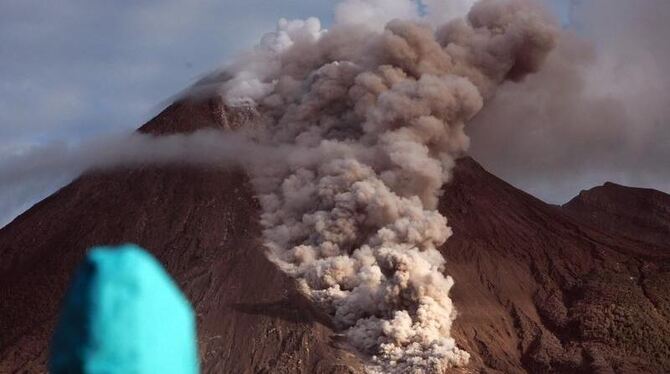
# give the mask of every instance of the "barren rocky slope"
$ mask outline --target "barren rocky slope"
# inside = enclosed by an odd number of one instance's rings
[[[205,373],[342,373],[362,371],[361,360],[347,349],[346,343],[333,330],[327,318],[294,290],[294,284],[263,257],[257,205],[246,177],[241,171],[174,166],[89,172],[31,209],[0,231],[0,372],[43,372],[49,336],[54,323],[59,302],[72,271],[90,245],[135,242],[152,251],[175,277],[194,304],[198,315],[200,348]],[[603,209],[596,205],[582,204],[578,211],[572,203],[563,208],[548,205],[518,190],[485,171],[471,158],[460,160],[453,181],[446,187],[440,208],[449,219],[455,235],[442,248],[448,263],[446,271],[456,279],[452,296],[460,313],[453,330],[459,344],[473,355],[469,371],[511,373],[590,373],[669,372],[670,363],[670,246],[652,225],[640,226],[638,220],[593,220],[589,212]],[[229,111],[218,100],[174,104],[140,130],[157,134],[191,131],[203,126],[235,128],[254,115],[248,111]],[[654,191],[623,190],[612,202],[660,212],[669,210],[668,196]],[[634,201],[641,196],[653,209]],[[650,241],[637,236],[637,230],[654,239]]]
[[[667,247],[670,242],[670,195],[650,189],[627,187],[608,182],[603,185],[583,192],[563,206],[567,211],[583,221],[615,234],[625,236],[634,240]]]
[[[448,261],[447,270],[457,281],[452,295],[460,313],[455,325],[460,343],[475,355],[475,363],[505,373],[523,372],[598,373],[670,372],[670,243],[655,245],[621,236],[592,222],[583,223],[566,209],[546,204],[518,190],[485,171],[471,159],[463,159],[458,166],[453,184],[448,185],[441,205],[456,233],[446,244],[443,252]],[[627,231],[634,232],[635,224],[628,224]],[[618,196],[623,201],[634,197]]]

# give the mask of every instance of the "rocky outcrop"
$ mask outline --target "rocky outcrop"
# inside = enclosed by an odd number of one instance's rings
[[[670,195],[651,189],[627,187],[608,182],[602,186],[596,187],[587,191],[583,191],[576,197],[564,205],[564,210],[578,218],[581,222],[586,222],[615,235],[624,236],[632,240],[647,243],[658,246],[668,246],[670,242]]]

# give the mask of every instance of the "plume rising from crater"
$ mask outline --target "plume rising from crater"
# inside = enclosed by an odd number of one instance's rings
[[[538,70],[555,43],[556,31],[539,8],[524,0],[478,1],[466,16],[435,27],[420,19],[393,19],[382,29],[363,22],[337,22],[330,30],[322,30],[318,20],[281,21],[276,32],[265,35],[257,48],[244,55],[220,75],[219,92],[231,105],[253,105],[259,112],[259,124],[252,133],[258,143],[288,149],[286,157],[252,168],[251,175],[261,202],[264,234],[269,257],[283,270],[297,279],[303,291],[326,310],[355,347],[372,356],[371,371],[396,372],[434,372],[468,363],[469,354],[458,348],[449,331],[457,313],[448,294],[453,284],[445,260],[438,249],[451,235],[446,218],[436,210],[442,187],[448,181],[456,158],[468,148],[469,140],[464,131],[467,122],[480,111],[502,81],[519,79]]]

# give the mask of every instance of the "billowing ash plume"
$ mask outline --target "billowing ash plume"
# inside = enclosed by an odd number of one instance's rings
[[[372,371],[391,372],[440,372],[445,368],[467,364],[469,354],[457,347],[449,332],[456,313],[448,294],[454,280],[445,274],[445,260],[437,249],[452,235],[445,218],[436,209],[443,184],[448,181],[455,158],[469,146],[463,127],[481,108],[501,81],[519,79],[537,70],[555,43],[554,29],[537,8],[522,0],[481,1],[473,6],[466,19],[457,19],[436,28],[417,20],[390,20],[383,29],[360,22],[339,22],[329,31],[321,30],[318,20],[280,22],[277,32],[266,35],[257,49],[244,56],[223,74],[222,94],[230,104],[250,104],[256,106],[263,122],[256,136],[259,143],[293,150],[284,158],[251,171],[263,208],[262,221],[269,256],[279,267],[296,278],[306,294],[327,310],[355,347],[373,356]],[[347,7],[379,1],[345,1]]]
[[[558,45],[548,58],[541,71],[522,82],[508,82],[497,91],[496,96],[469,126],[468,133],[472,140],[471,154],[495,174],[536,196],[553,203],[565,203],[582,189],[591,187],[609,180],[620,184],[653,188],[670,192],[670,146],[670,105],[670,77],[665,71],[670,64],[670,44],[666,41],[670,32],[670,0],[631,1],[627,0],[590,0],[573,2],[571,24],[563,31]],[[500,142],[501,136],[509,141]]]

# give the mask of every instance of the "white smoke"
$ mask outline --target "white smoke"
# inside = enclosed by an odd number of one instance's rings
[[[13,183],[24,184],[31,178],[56,176],[62,174],[78,175],[87,170],[144,165],[177,164],[193,164],[231,166],[236,166],[241,163],[260,164],[285,155],[285,150],[274,147],[270,149],[254,143],[242,134],[234,134],[213,130],[204,130],[188,135],[169,135],[157,136],[138,133],[102,136],[76,144],[52,143],[23,151],[0,161],[0,186]]]
[[[476,114],[501,82],[508,79],[518,80],[537,70],[555,44],[555,29],[538,8],[523,0],[481,1],[473,6],[466,20],[457,19],[438,27],[431,26],[436,20],[453,18],[448,14],[423,14],[417,4],[439,12],[453,9],[433,0],[422,4],[410,1],[346,0],[337,8],[336,23],[329,31],[319,30],[317,21],[281,21],[277,32],[265,36],[259,47],[229,70],[220,91],[229,104],[242,103],[255,105],[262,119],[255,140],[268,147],[281,147],[291,150],[286,157],[250,170],[263,209],[262,220],[269,256],[279,267],[296,278],[305,293],[327,310],[355,347],[372,356],[371,371],[399,373],[442,372],[445,368],[466,365],[470,354],[458,348],[450,332],[456,312],[448,295],[454,280],[445,274],[445,260],[437,249],[452,235],[445,218],[436,210],[442,187],[448,180],[456,158],[467,149],[469,141],[464,132],[465,124]]]
[[[271,79],[278,74],[281,67],[280,55],[296,43],[308,43],[317,41],[326,31],[321,29],[321,22],[316,18],[310,18],[306,20],[290,20],[282,19],[278,22],[277,31],[264,35],[260,43],[255,49],[240,56],[234,64],[226,69],[227,73],[232,74],[232,78],[228,79],[221,87],[220,91],[227,102],[233,105],[248,104],[268,95],[272,92],[275,82]]]
[[[278,23],[276,31],[266,34],[254,49],[239,56],[233,64],[225,68],[224,79],[218,90],[229,105],[247,105],[270,94],[276,81],[271,78],[280,76],[281,54],[296,43],[307,44],[318,41],[328,31],[321,28],[321,22],[316,18],[309,18],[305,20],[291,20],[281,19]],[[421,21],[437,27],[451,20],[465,16],[475,0],[344,0],[337,4],[335,11],[335,20],[337,27],[346,28],[367,29],[367,31],[383,31],[388,22],[397,19]],[[366,35],[362,32],[359,37]],[[424,9],[423,15],[420,9]]]
[[[426,9],[425,19],[433,25],[440,25],[455,19],[465,17],[475,2],[475,0],[421,0]]]
[[[419,19],[419,15],[416,1],[411,0],[346,0],[339,3],[335,10],[335,22],[339,25],[361,25],[376,30],[383,30],[387,23],[392,20],[397,18],[406,20],[413,19]]]
[[[188,135],[153,136],[139,133],[101,136],[96,138],[76,143],[52,143],[27,147],[11,153],[6,152],[0,162],[0,191],[2,195],[0,202],[0,228],[20,212],[28,208],[31,196],[40,195],[46,196],[51,188],[63,186],[86,171],[123,167],[131,167],[155,165],[193,165],[205,167],[237,167],[267,164],[273,160],[284,158],[291,152],[296,152],[295,148],[287,149],[279,147],[268,148],[253,142],[243,135],[211,130],[204,130]]]

